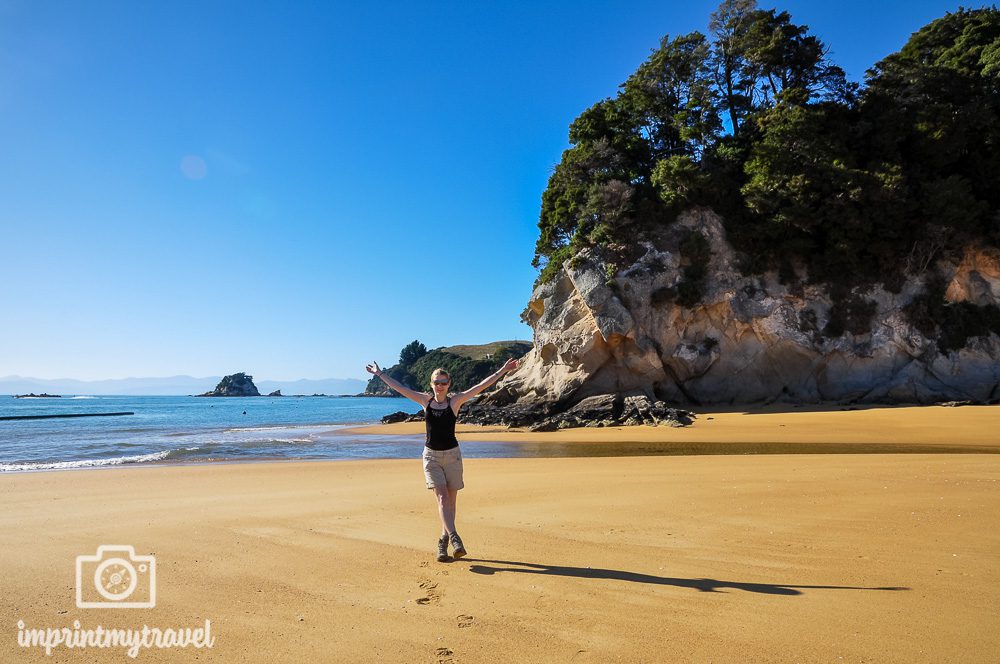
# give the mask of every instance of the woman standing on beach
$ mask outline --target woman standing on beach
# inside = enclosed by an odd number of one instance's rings
[[[453,549],[454,558],[460,558],[467,553],[455,527],[458,490],[464,488],[462,456],[455,433],[455,426],[459,410],[464,403],[492,385],[505,375],[518,367],[517,359],[509,359],[499,370],[468,390],[448,396],[448,389],[451,383],[450,376],[444,368],[435,369],[431,376],[431,394],[411,390],[383,372],[375,361],[367,366],[366,370],[378,377],[395,391],[421,405],[425,412],[426,439],[422,459],[427,488],[434,490],[442,526],[442,533],[438,541],[438,562],[447,562],[449,538]]]

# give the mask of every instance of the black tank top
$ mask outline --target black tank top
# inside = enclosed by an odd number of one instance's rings
[[[455,427],[457,419],[450,405],[450,397],[446,399],[447,406],[442,409],[434,409],[431,405],[436,400],[432,397],[425,410],[426,437],[425,446],[430,449],[438,451],[453,449],[459,445],[455,434]]]

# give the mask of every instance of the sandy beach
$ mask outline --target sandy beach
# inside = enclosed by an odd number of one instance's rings
[[[966,448],[963,453],[784,454],[575,458],[466,459],[466,488],[459,497],[459,526],[471,556],[445,565],[432,559],[438,524],[432,498],[423,485],[419,460],[211,464],[0,475],[3,586],[0,609],[7,634],[0,642],[0,662],[130,661],[122,649],[44,649],[18,647],[18,620],[27,628],[190,627],[211,623],[212,649],[142,649],[137,658],[144,661],[295,662],[992,662],[1000,651],[995,625],[1000,598],[1000,455],[996,451],[1000,407],[702,415],[695,427],[572,431],[538,434],[551,440],[608,443],[659,439],[716,442],[954,445]],[[155,609],[77,608],[75,557],[94,554],[100,544],[130,544],[157,561]]]

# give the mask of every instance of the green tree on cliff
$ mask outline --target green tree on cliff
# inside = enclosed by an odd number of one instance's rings
[[[411,365],[422,356],[426,355],[428,351],[424,344],[423,344],[417,340],[415,340],[403,348],[400,353],[399,364],[407,366]]]
[[[781,268],[792,262],[805,265],[812,281],[899,283],[901,274],[928,266],[929,257],[956,250],[972,241],[1000,244],[1000,14],[995,8],[963,10],[944,16],[914,34],[906,47],[872,67],[863,88],[847,81],[843,71],[828,59],[826,45],[784,11],[758,8],[754,0],[726,0],[709,19],[709,39],[699,33],[665,38],[616,94],[587,109],[570,125],[570,143],[543,194],[534,260],[541,282],[552,277],[564,261],[586,247],[598,249],[610,264],[625,259],[641,238],[692,205],[708,205],[723,215],[731,241],[749,258],[744,264],[752,271]]]

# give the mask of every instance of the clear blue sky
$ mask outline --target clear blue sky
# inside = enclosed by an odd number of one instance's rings
[[[217,375],[244,370],[266,379],[366,377],[364,363],[374,359],[391,366],[407,342],[417,338],[430,347],[531,336],[519,319],[537,272],[531,267],[540,195],[567,142],[567,126],[580,111],[615,91],[665,34],[704,30],[716,2],[365,3],[361,2],[0,2],[0,375],[90,379],[183,374]],[[956,2],[849,0],[835,3],[792,1],[777,5],[828,43],[835,61],[856,81],[873,62],[896,50],[922,25],[958,7]]]

